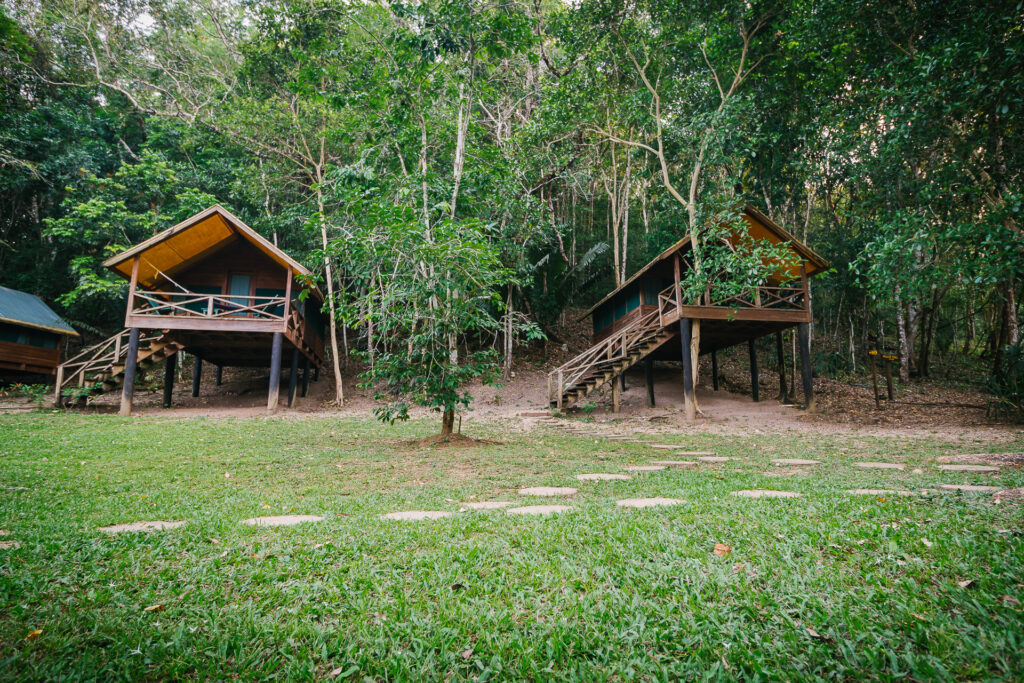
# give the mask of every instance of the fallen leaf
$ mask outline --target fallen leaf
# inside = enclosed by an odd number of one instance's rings
[[[961,588],[968,588],[972,586],[976,582],[973,580],[964,580],[958,582],[958,586]]]
[[[230,478],[230,474],[229,472],[225,472],[225,477],[226,479]]]
[[[715,555],[722,556],[726,556],[732,552],[732,548],[728,545],[721,543],[715,543],[713,551]]]
[[[1000,602],[1008,605],[1017,606],[1021,604],[1020,600],[1012,596],[1008,595],[1003,595],[998,598]]]
[[[451,590],[454,591],[458,591],[463,589],[466,587],[462,584],[460,583],[456,583],[451,586]]]
[[[475,651],[471,648],[462,651],[461,656],[464,660],[469,660],[472,656],[474,652]]]
[[[143,612],[148,612],[161,611],[165,608],[163,604],[156,604],[148,607],[144,608]]]
[[[220,541],[218,539],[211,537],[209,537],[208,540],[212,543],[216,545],[220,545]]]
[[[821,635],[812,628],[808,627],[805,627],[806,632],[813,638],[823,640],[831,640],[829,637]]]
[[[33,640],[41,635],[42,631],[41,629],[37,630],[31,630],[24,640],[28,641]]]
[[[927,619],[921,615],[916,613],[912,613],[912,616],[920,621],[927,621]]]
[[[921,541],[926,547],[930,548],[934,545],[931,541],[926,538],[922,538]]]

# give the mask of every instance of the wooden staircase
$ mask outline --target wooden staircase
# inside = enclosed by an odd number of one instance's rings
[[[77,387],[78,391],[72,392],[78,401],[115,390],[122,386],[128,347],[129,329],[125,330],[81,352],[58,367],[55,394],[55,405],[60,406],[69,401],[64,395],[66,389]],[[136,368],[143,370],[164,361],[170,356],[183,349],[182,345],[170,339],[161,331],[144,334],[140,337]]]
[[[645,315],[632,324],[604,339],[549,374],[548,379],[549,401],[552,408],[563,409],[571,406],[603,386],[615,380],[631,367],[651,354],[665,343],[679,335],[667,323],[660,308]]]

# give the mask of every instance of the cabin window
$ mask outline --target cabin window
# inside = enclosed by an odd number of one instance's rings
[[[230,301],[235,307],[243,308],[250,305],[250,293],[252,278],[249,274],[234,273],[230,275],[228,292]],[[246,315],[245,312],[233,314],[236,315]]]
[[[612,307],[610,303],[605,303],[596,309],[593,316],[594,331],[597,332],[609,326],[613,323]]]
[[[626,305],[626,312],[627,312],[637,309],[640,305],[640,290],[638,284],[632,284],[626,291],[625,297]]]
[[[201,295],[219,295],[223,293],[221,287],[215,286],[198,286],[190,285],[188,288],[190,292]],[[208,311],[208,300],[202,299],[203,300],[194,301],[185,305],[186,308],[197,313],[205,315]],[[215,301],[215,308],[217,307]]]
[[[43,332],[6,324],[0,324],[0,341],[33,346],[48,349],[57,349],[57,336]]]
[[[257,288],[255,291],[255,297],[275,297],[284,298],[286,294],[285,289]],[[281,317],[284,313],[284,303],[264,309],[269,314]],[[255,303],[255,305],[265,304],[265,301],[258,299]]]

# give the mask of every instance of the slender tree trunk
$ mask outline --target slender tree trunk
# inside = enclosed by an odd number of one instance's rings
[[[340,364],[340,357],[337,336],[336,305],[332,266],[327,252],[328,244],[328,239],[322,189],[323,176],[321,167],[318,167],[316,196],[324,255],[325,278],[328,292],[328,298],[331,346],[333,370],[336,386],[336,401],[341,406],[344,401],[344,394]]]
[[[447,409],[443,412],[442,419],[442,423],[440,436],[444,438],[450,437],[453,433],[455,413],[454,409]]]

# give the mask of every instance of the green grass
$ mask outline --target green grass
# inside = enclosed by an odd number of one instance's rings
[[[364,419],[167,420],[47,414],[0,417],[0,525],[21,548],[0,551],[0,676],[27,679],[318,679],[340,668],[343,680],[497,680],[862,679],[1021,679],[1024,675],[1024,612],[1008,596],[1024,601],[1024,505],[994,505],[990,495],[947,493],[911,498],[854,497],[843,488],[923,488],[946,482],[1024,486],[1024,471],[1006,467],[997,475],[938,472],[934,456],[965,451],[942,441],[815,435],[660,436],[651,440],[742,458],[724,465],[638,475],[631,481],[573,483],[572,475],[670,457],[670,452],[567,435],[550,427],[528,434],[506,433],[497,425],[474,425],[474,435],[497,438],[502,444],[463,450],[411,449],[400,442],[433,432],[434,421],[387,428]],[[575,511],[550,518],[511,517],[498,510],[417,523],[380,520],[381,512],[410,509],[455,509],[468,498],[512,500],[523,485],[575,485]],[[324,515],[324,522],[274,530],[241,526],[241,518],[290,512]],[[153,519],[188,520],[183,528],[147,534],[104,535],[99,525]],[[806,457],[826,462],[802,477],[773,478],[763,475],[772,457]],[[615,498],[668,495],[688,501],[677,508],[617,510]],[[800,491],[802,499],[748,500],[728,493],[755,486]],[[853,457],[908,462],[907,471],[872,471],[852,467]],[[733,547],[724,558],[711,552],[716,541]]]

